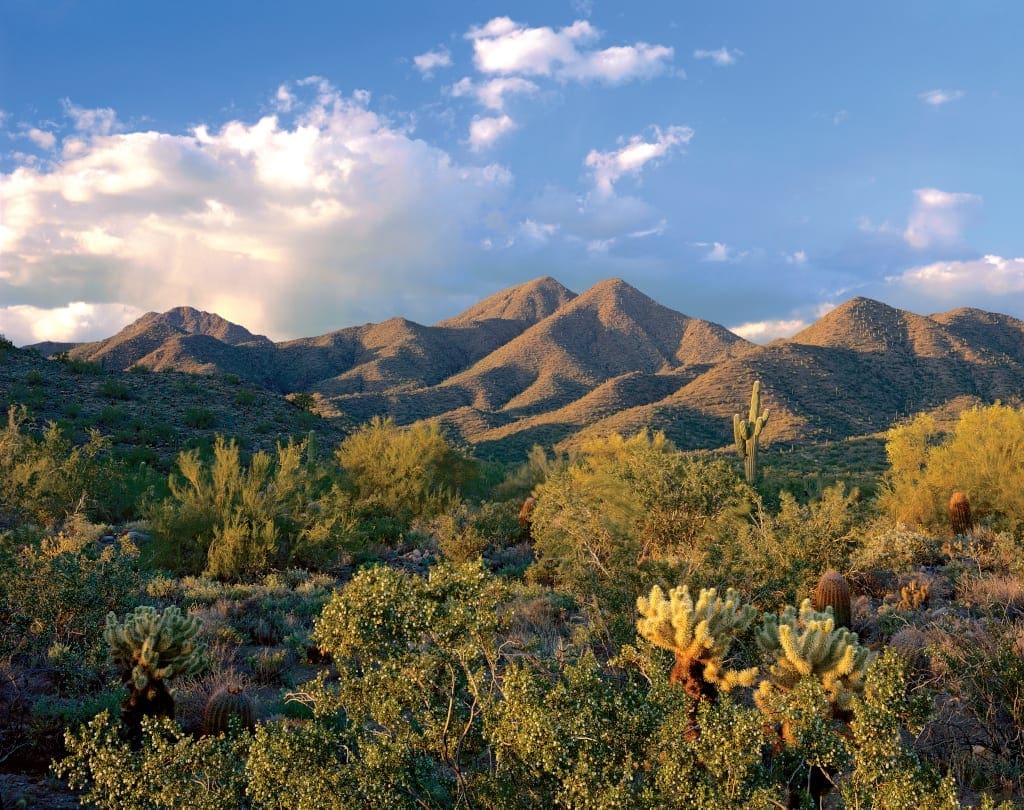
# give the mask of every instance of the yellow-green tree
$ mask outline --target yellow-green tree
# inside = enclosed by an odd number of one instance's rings
[[[882,508],[896,521],[942,530],[948,530],[947,504],[953,491],[962,491],[969,497],[975,517],[1001,528],[1017,531],[1024,521],[1024,410],[998,404],[964,411],[950,434],[943,433],[932,416],[923,414],[889,432],[887,450],[890,466],[880,500]]]

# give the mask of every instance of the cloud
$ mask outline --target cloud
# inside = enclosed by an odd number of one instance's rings
[[[899,274],[888,277],[885,281],[891,286],[912,294],[916,298],[961,304],[972,302],[977,306],[996,307],[1005,306],[1007,297],[1017,297],[1019,310],[1020,297],[1024,297],[1024,257],[1006,258],[994,255],[987,255],[978,259],[962,261],[941,261],[909,269]]]
[[[806,263],[807,259],[807,255],[805,251],[801,250],[796,251],[788,254],[784,254],[784,259],[787,264],[796,265],[802,265]]]
[[[512,118],[506,115],[491,117],[474,117],[470,124],[469,133],[469,142],[471,150],[478,152],[490,147],[500,138],[515,128],[515,123]]]
[[[144,310],[135,307],[118,304],[91,304],[79,301],[48,309],[25,305],[0,307],[0,331],[17,345],[27,345],[43,341],[74,342],[97,340],[108,337],[144,314]]]
[[[916,249],[955,245],[961,241],[963,230],[973,212],[981,202],[981,196],[967,193],[952,193],[933,188],[924,188],[915,190],[915,201],[903,237],[906,243]]]
[[[671,126],[664,129],[654,126],[652,130],[653,140],[645,140],[643,135],[634,135],[621,145],[619,149],[607,152],[591,151],[585,159],[584,164],[591,170],[596,189],[603,194],[612,194],[614,184],[624,175],[638,175],[648,163],[666,156],[674,151],[680,151],[690,142],[694,133],[691,128],[684,126]]]
[[[106,135],[121,129],[114,110],[110,108],[85,108],[74,105],[70,100],[66,98],[61,102],[66,115],[71,119],[76,130],[89,134]]]
[[[579,20],[557,30],[550,27],[528,27],[507,17],[498,17],[481,26],[471,28],[465,37],[473,42],[475,67],[483,74],[542,76],[565,81],[589,82],[594,81],[615,85],[659,75],[666,72],[674,55],[674,48],[642,42],[598,50],[590,47],[601,35],[587,20]]]
[[[471,96],[475,98],[480,104],[489,109],[498,112],[504,112],[507,94],[531,95],[536,94],[540,89],[538,85],[531,81],[520,77],[502,77],[475,84],[469,77],[465,77],[450,88],[451,95],[455,97]]]
[[[323,80],[313,79],[285,88],[294,98],[295,116],[268,115],[256,121],[232,120],[218,127],[202,124],[186,135],[152,131],[117,132],[115,114],[87,115],[69,102],[65,106],[84,128],[58,158],[40,167],[23,165],[0,177],[4,214],[0,227],[0,299],[6,307],[29,306],[45,312],[74,303],[162,310],[183,303],[214,311],[273,337],[297,336],[400,313],[416,318],[434,291],[455,279],[506,202],[512,175],[500,165],[462,166],[447,153],[395,128],[369,108],[369,94],[359,91],[345,97]]]
[[[917,94],[920,101],[932,106],[939,106],[959,100],[965,96],[964,91],[958,90],[951,90],[935,89]]]
[[[734,65],[743,54],[743,51],[736,49],[729,49],[724,46],[715,50],[698,49],[693,52],[693,58],[712,61],[716,66],[729,66]]]
[[[763,344],[779,338],[788,338],[807,327],[810,323],[801,319],[776,319],[743,323],[737,326],[729,327],[732,332],[752,342]]]
[[[434,71],[440,68],[450,67],[452,63],[451,55],[448,49],[441,47],[415,56],[413,60],[415,66],[424,78],[429,78],[433,76]]]
[[[28,130],[27,137],[40,147],[48,150],[54,148],[56,141],[56,137],[53,133],[36,128],[32,128]]]

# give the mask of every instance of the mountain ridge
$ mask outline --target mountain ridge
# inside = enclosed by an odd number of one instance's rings
[[[682,447],[716,447],[728,445],[731,414],[742,408],[754,379],[761,379],[765,403],[774,412],[765,439],[794,443],[878,432],[907,414],[957,401],[1011,400],[1024,392],[1024,322],[1009,316],[966,307],[924,316],[860,296],[844,302],[792,337],[761,346],[752,344],[720,325],[669,309],[621,279],[604,279],[578,295],[547,275],[485,297],[456,316],[426,326],[404,318],[343,328],[320,336],[275,343],[217,315],[186,307],[146,315],[108,339],[72,347],[68,354],[124,370],[136,365],[206,374],[231,374],[282,394],[303,391],[318,394],[352,424],[383,414],[401,423],[436,418],[460,440],[498,458],[527,448],[535,440],[567,447],[599,433],[662,429]]]

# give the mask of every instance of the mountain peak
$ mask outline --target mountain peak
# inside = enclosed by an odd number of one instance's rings
[[[789,339],[790,343],[867,351],[884,351],[901,340],[904,329],[901,323],[907,313],[873,299],[858,296],[848,300],[827,313],[814,323]]]
[[[543,276],[524,283],[498,292],[481,301],[457,316],[437,323],[438,327],[465,327],[485,321],[494,320],[516,321],[526,325],[532,325],[554,313],[561,306],[576,297],[574,293],[550,276]]]
[[[189,335],[205,335],[216,338],[222,342],[234,345],[251,342],[269,342],[267,338],[261,335],[255,335],[245,328],[229,321],[215,313],[211,313],[188,306],[179,306],[160,313],[148,313],[125,329],[135,331],[137,327],[148,328],[156,324],[162,324]]]

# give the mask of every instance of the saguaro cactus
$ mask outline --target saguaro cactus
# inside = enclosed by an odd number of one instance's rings
[[[746,482],[751,485],[756,481],[757,471],[757,459],[760,434],[769,417],[768,410],[761,413],[760,398],[760,381],[754,381],[752,390],[749,414],[745,421],[739,414],[734,414],[734,435],[737,451],[740,457],[744,462]]]
[[[637,606],[641,616],[637,623],[638,632],[654,644],[675,653],[676,659],[669,682],[681,684],[687,693],[696,700],[715,699],[720,691],[728,691],[736,686],[751,686],[758,669],[735,670],[725,667],[724,660],[733,638],[752,624],[757,612],[753,606],[743,603],[740,595],[730,587],[722,600],[715,589],[702,589],[695,604],[686,585],[672,589],[667,597],[660,587],[654,586],[649,598],[638,597]]]

